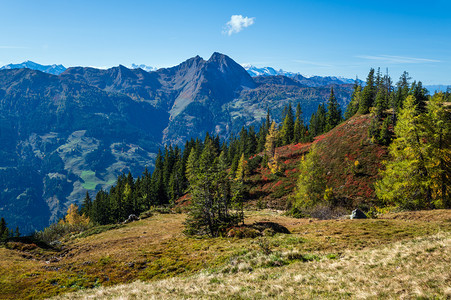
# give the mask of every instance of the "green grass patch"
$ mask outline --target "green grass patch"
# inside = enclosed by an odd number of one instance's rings
[[[90,170],[83,170],[80,176],[83,181],[84,181],[82,185],[84,189],[91,190],[95,190],[96,187],[98,183],[102,183],[101,182],[95,175],[95,172],[94,172]]]

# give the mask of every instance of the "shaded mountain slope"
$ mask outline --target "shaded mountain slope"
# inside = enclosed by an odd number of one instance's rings
[[[124,95],[108,93],[95,87],[78,82],[28,69],[0,71],[0,138],[3,142],[0,151],[0,179],[3,188],[0,192],[0,204],[2,216],[8,216],[9,223],[19,225],[24,233],[54,221],[66,210],[69,203],[78,202],[83,198],[86,189],[91,190],[109,187],[120,172],[130,170],[137,174],[143,170],[146,165],[151,166],[161,138],[163,120],[165,113],[146,103],[137,102]]]

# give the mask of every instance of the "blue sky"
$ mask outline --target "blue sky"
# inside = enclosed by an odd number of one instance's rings
[[[216,0],[202,1],[151,1],[106,1],[16,0],[6,1],[0,0],[0,65],[30,60],[43,64],[62,64],[66,66],[86,66],[109,67],[120,64],[127,65],[134,63],[158,67],[172,66],[198,54],[207,60],[214,51],[226,54],[240,63],[248,63],[258,66],[270,66],[309,75],[333,75],[365,79],[370,67],[388,68],[395,81],[405,69],[413,78],[427,84],[451,84],[451,2],[446,0],[412,1],[353,1],[314,0],[310,1],[264,1],[220,1]],[[227,24],[235,14],[234,29],[229,35]]]

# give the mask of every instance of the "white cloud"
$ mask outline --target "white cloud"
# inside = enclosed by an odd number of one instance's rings
[[[361,55],[363,56],[358,56],[356,57],[371,60],[378,60],[383,61],[387,63],[407,63],[412,64],[421,63],[436,62],[440,62],[439,60],[422,58],[406,57],[400,56],[380,55],[376,56],[366,55]]]
[[[241,15],[232,15],[230,21],[227,22],[223,32],[225,34],[232,35],[233,33],[237,33],[241,31],[245,28],[250,26],[254,24],[255,19],[254,17],[248,18],[250,17],[244,17]]]

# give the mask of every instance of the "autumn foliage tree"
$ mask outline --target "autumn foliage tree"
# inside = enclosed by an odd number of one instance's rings
[[[299,175],[295,192],[293,204],[294,208],[300,209],[313,207],[319,203],[324,199],[326,188],[326,181],[325,172],[320,162],[320,158],[318,153],[318,149],[316,145],[312,145],[308,154],[302,157],[299,167],[300,175]]]
[[[273,174],[274,174],[280,171],[280,164],[278,155],[276,153],[276,142],[279,136],[279,133],[276,127],[276,123],[273,121],[269,130],[266,138],[265,149],[265,154],[268,164],[268,166]]]
[[[407,97],[402,108],[399,113],[399,118],[395,127],[395,138],[389,148],[392,159],[385,163],[385,170],[381,172],[382,178],[376,184],[376,193],[378,197],[386,201],[387,205],[397,205],[409,209],[440,208],[451,208],[449,187],[450,181],[450,130],[451,126],[449,113],[444,107],[444,94],[438,94],[431,98],[426,108],[427,112],[419,115],[415,97],[411,95]]]
[[[79,213],[79,209],[77,205],[72,203],[69,207],[67,211],[67,213],[64,219],[60,221],[61,224],[65,224],[73,226],[84,226],[89,225],[90,221],[89,217],[85,216],[85,214],[80,215]]]

